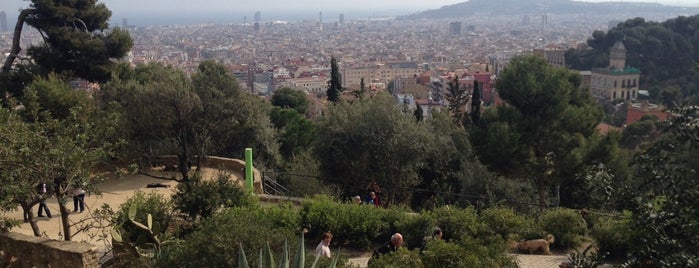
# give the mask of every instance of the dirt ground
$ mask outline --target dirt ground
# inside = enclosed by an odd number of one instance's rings
[[[158,193],[168,198],[175,193],[177,182],[152,178],[144,175],[127,175],[119,178],[115,178],[109,179],[97,185],[97,188],[101,191],[101,195],[86,195],[85,200],[86,210],[82,213],[72,213],[69,220],[74,223],[91,217],[91,211],[96,208],[100,208],[104,204],[108,204],[115,212],[123,202],[137,191],[141,191],[145,193]],[[63,238],[60,216],[60,212],[56,198],[47,199],[47,204],[52,215],[52,219],[47,217],[37,218],[37,223],[44,237],[59,240]],[[106,248],[105,241],[101,241],[99,234],[109,234],[110,229],[104,228],[76,234],[72,240],[75,241],[83,241],[94,245],[101,249]],[[13,228],[11,231],[28,235],[33,235],[31,227],[29,223],[22,223],[19,227]],[[202,173],[204,179],[213,178],[217,173],[217,169],[203,168]],[[5,213],[6,216],[20,220],[24,219],[20,208],[17,210],[9,213]],[[171,187],[146,188],[146,186],[151,183],[161,183],[167,185]],[[151,173],[156,175],[165,176],[170,174],[156,171]],[[240,181],[242,174],[234,174],[231,176]],[[73,207],[73,201],[69,200],[68,207],[71,211]],[[35,216],[37,215],[38,204],[32,209]]]

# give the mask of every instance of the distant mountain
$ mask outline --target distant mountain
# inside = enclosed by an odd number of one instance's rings
[[[472,0],[465,2],[452,5],[448,5],[438,9],[426,11],[401,17],[398,19],[416,19],[461,18],[476,15],[515,15],[548,13],[559,14],[592,14],[597,15],[625,13],[669,13],[683,14],[688,13],[694,14],[699,13],[699,8],[680,7],[663,5],[656,3],[622,2],[604,2],[598,3],[582,2],[567,0]]]

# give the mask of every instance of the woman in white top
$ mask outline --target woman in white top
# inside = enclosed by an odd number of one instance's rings
[[[323,234],[323,238],[320,242],[316,248],[316,255],[325,257],[330,258],[331,258],[331,254],[329,246],[333,236],[330,232],[327,232]]]

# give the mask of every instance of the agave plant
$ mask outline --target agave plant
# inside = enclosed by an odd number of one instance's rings
[[[305,268],[305,256],[304,237],[302,232],[296,255],[293,263],[291,265],[289,259],[288,244],[286,240],[285,241],[280,258],[278,268]],[[274,258],[270,248],[269,243],[265,243],[265,248],[260,249],[259,260],[259,268],[275,268]],[[238,268],[249,268],[248,264],[242,244],[240,244],[239,247]],[[337,264],[340,255],[338,250],[338,253],[328,268],[335,268]],[[317,255],[311,268],[315,268],[319,258]]]

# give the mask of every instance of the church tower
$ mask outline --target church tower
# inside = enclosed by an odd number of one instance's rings
[[[610,59],[609,68],[612,70],[621,70],[625,69],[626,52],[626,48],[625,47],[621,41],[617,41],[610,50]]]

